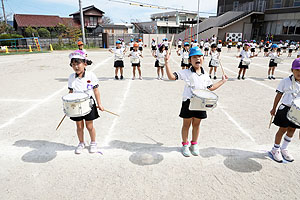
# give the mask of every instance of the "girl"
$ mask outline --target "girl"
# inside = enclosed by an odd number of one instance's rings
[[[84,116],[78,117],[71,117],[71,121],[72,120],[76,122],[77,131],[77,135],[79,140],[79,144],[75,150],[75,154],[81,154],[85,147],[84,138],[84,121],[86,126],[86,127],[89,132],[91,140],[89,148],[89,152],[93,153],[97,152],[96,135],[95,129],[93,125],[93,120],[97,119],[99,116],[94,98],[95,97],[99,110],[104,111],[104,109],[101,103],[100,94],[98,88],[98,80],[95,74],[91,72],[86,71],[86,66],[92,63],[86,60],[85,54],[82,50],[77,50],[69,55],[70,60],[70,65],[73,69],[75,73],[72,73],[69,77],[68,81],[68,85],[69,93],[84,93],[88,94],[91,99],[93,103],[92,107],[92,111],[88,114]]]
[[[277,68],[277,63],[274,62],[275,58],[278,58],[279,57],[277,53],[278,46],[277,44],[273,44],[271,47],[271,51],[266,55],[271,57],[269,64],[268,75],[268,79],[271,79],[269,80],[273,79],[275,80],[274,74],[275,68],[276,66]]]
[[[200,44],[200,48],[202,51],[204,44],[204,43],[203,39],[201,39]]]
[[[259,43],[259,50],[260,48],[259,54],[264,46],[264,40],[260,40],[262,41]]]
[[[205,55],[203,56],[208,56],[208,52],[209,50],[210,44],[207,38],[206,41],[204,44],[204,49]]]
[[[139,39],[139,44],[138,42],[139,48],[139,50],[142,54],[143,50],[143,44],[142,39]]]
[[[157,75],[158,75],[157,79],[159,80],[163,80],[164,73],[163,69],[165,65],[164,59],[167,53],[167,50],[166,52],[164,44],[159,44],[158,47],[158,49],[155,54],[153,52],[152,56],[156,58],[155,66],[157,69]],[[160,75],[160,71],[161,73],[161,78]]]
[[[217,51],[219,54],[220,55],[222,47],[222,40],[219,40],[219,42],[217,46]]]
[[[292,75],[282,80],[279,84],[276,91],[278,93],[275,97],[272,110],[270,111],[270,115],[275,116],[273,123],[279,127],[275,137],[275,141],[274,146],[270,152],[274,160],[281,163],[285,159],[286,161],[293,162],[294,160],[293,156],[288,152],[287,148],[289,143],[290,143],[296,129],[299,129],[300,127],[293,123],[287,118],[287,114],[290,109],[292,102],[296,97],[300,97],[300,58],[298,58],[293,61],[292,66]],[[278,109],[277,112],[276,111],[277,106],[281,99],[281,104]],[[281,141],[284,135],[284,141],[280,147]],[[291,88],[295,89],[291,91]]]
[[[168,51],[169,47],[169,45],[168,38],[165,38],[163,43],[165,47],[165,50]]]
[[[87,53],[85,49],[84,50],[84,45],[82,41],[78,41],[77,46],[78,44],[78,49],[84,52],[85,53],[85,57],[87,57]]]
[[[197,43],[197,39],[195,39],[193,44],[192,47],[192,48],[195,47],[199,47],[200,46],[198,42]]]
[[[256,45],[256,40],[253,40],[251,44],[251,51],[253,57],[255,55]]]
[[[210,70],[209,73],[209,77],[211,78],[212,71],[214,68],[214,79],[217,79],[216,74],[217,69],[218,65],[219,59],[220,54],[216,51],[216,46],[217,48],[216,44],[212,44],[211,46],[211,50],[210,53],[211,59],[209,63]]]
[[[188,58],[189,60],[189,43],[187,42],[184,43],[184,47],[179,53],[179,48],[177,52],[178,56],[181,56],[182,58],[181,65],[182,69],[189,69],[190,65]]]
[[[270,46],[269,41],[267,41],[264,47],[264,57],[268,57],[267,56],[269,49]]]
[[[250,64],[250,58],[252,58],[256,56],[257,56],[257,54],[253,56],[251,56],[251,52],[249,51],[250,45],[251,44],[247,43],[244,46],[244,51],[243,49],[238,57],[237,55],[237,58],[241,58],[240,64],[239,64],[238,68],[240,69],[238,75],[237,79],[241,79],[240,78],[241,73],[243,73],[242,78],[244,81],[245,77],[246,69],[248,69]]]
[[[177,44],[178,44],[178,50],[180,50],[182,46],[182,41],[180,37],[179,40]]]
[[[281,39],[279,45],[278,43],[277,55],[280,56],[281,54],[281,50],[283,46],[282,41]]]
[[[289,42],[290,41],[286,40],[283,46],[283,53],[286,53],[286,49],[288,48]]]
[[[131,39],[129,44],[130,50],[131,52],[133,50],[134,40],[135,39]]]
[[[240,53],[240,50],[242,46],[242,43],[240,39],[239,42],[237,44],[237,53]]]
[[[294,42],[291,42],[291,46],[290,44],[289,49],[288,56],[286,57],[291,57],[292,55],[293,50],[295,50],[296,46],[295,48]]]
[[[152,39],[152,44],[151,42],[152,49],[152,53],[156,51],[157,50],[156,43],[155,39]]]
[[[184,80],[186,84],[183,94],[183,99],[181,111],[179,116],[183,119],[182,132],[182,154],[187,157],[191,156],[191,154],[195,156],[199,156],[199,148],[197,142],[198,142],[199,132],[201,120],[207,118],[206,111],[190,111],[189,108],[190,100],[193,96],[192,89],[201,89],[213,91],[215,90],[225,83],[229,79],[225,74],[222,79],[222,80],[214,84],[212,82],[208,75],[205,72],[202,66],[203,64],[203,55],[199,47],[195,47],[190,49],[189,60],[192,66],[190,69],[185,69],[178,72],[172,73],[169,64],[169,54],[167,55],[165,60],[166,66],[167,75],[170,80]],[[189,133],[189,129],[192,124],[192,137],[191,146],[189,147],[188,137]],[[191,82],[195,83],[192,87]]]
[[[227,50],[228,54],[231,50],[232,44],[232,40],[229,40],[227,47],[228,51]]]
[[[110,52],[115,54],[115,59],[114,63],[115,71],[115,79],[118,80],[119,80],[118,73],[119,70],[120,72],[120,77],[121,81],[124,77],[123,77],[124,59],[124,55],[126,52],[126,48],[122,48],[121,45],[121,41],[117,40],[119,41],[116,41],[116,47],[109,50]]]
[[[142,54],[138,49],[139,46],[138,43],[135,43],[133,46],[133,52],[132,50],[128,56],[129,57],[133,58],[132,59],[131,61],[133,69],[133,76],[132,80],[135,80],[135,75],[136,67],[138,68],[139,78],[141,80],[142,80],[141,71],[140,66],[141,68],[140,61],[139,57],[142,57],[143,58]]]

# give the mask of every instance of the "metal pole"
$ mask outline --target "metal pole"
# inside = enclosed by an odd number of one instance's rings
[[[200,0],[198,0],[198,6],[197,19],[197,43],[199,40],[198,36],[199,34],[199,18],[200,4]]]
[[[82,35],[83,43],[86,44],[85,32],[84,25],[85,25],[84,22],[83,10],[82,9],[81,0],[79,0],[79,4],[80,14],[81,27],[82,31]]]
[[[6,17],[4,4],[4,0],[2,0],[2,6],[4,19],[5,25],[7,22]]]

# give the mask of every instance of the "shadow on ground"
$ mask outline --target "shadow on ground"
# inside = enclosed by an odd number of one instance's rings
[[[71,146],[59,143],[52,142],[41,140],[19,140],[14,143],[14,146],[21,147],[28,147],[33,149],[33,150],[23,155],[21,159],[25,162],[34,163],[45,163],[50,161],[54,159],[57,155],[57,151],[73,151],[75,148],[75,146]]]
[[[209,147],[210,148],[200,149],[200,154],[203,158],[207,158],[212,157],[219,155],[220,155],[226,158],[223,162],[226,167],[232,170],[237,172],[248,173],[260,171],[262,169],[262,165],[253,159],[268,159],[268,154],[266,153],[259,153],[255,152],[236,149],[227,149],[223,148]]]

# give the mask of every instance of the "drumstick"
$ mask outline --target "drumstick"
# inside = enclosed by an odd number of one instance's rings
[[[171,52],[171,51],[174,39],[174,35],[173,33],[171,40],[170,49],[169,47],[170,54]]]
[[[58,125],[56,129],[56,132],[64,120],[66,116],[65,114],[64,116]]]
[[[275,115],[272,115],[270,121],[269,125],[269,129],[270,129],[274,116]]]
[[[112,112],[105,109],[104,110],[104,111],[116,116],[121,117],[117,114]],[[99,108],[98,105],[97,108]]]
[[[223,67],[221,63],[221,60],[219,60],[220,65],[222,70],[223,75],[225,75],[225,73]]]

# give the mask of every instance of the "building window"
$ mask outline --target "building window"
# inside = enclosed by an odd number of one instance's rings
[[[236,11],[238,10],[239,5],[239,1],[234,1],[233,4],[233,10]]]
[[[300,34],[300,27],[296,27],[295,34]]]
[[[294,6],[300,6],[300,0],[294,0]]]
[[[88,26],[97,26],[97,17],[89,17]]]
[[[273,0],[273,8],[281,8],[282,6],[282,0]]]

